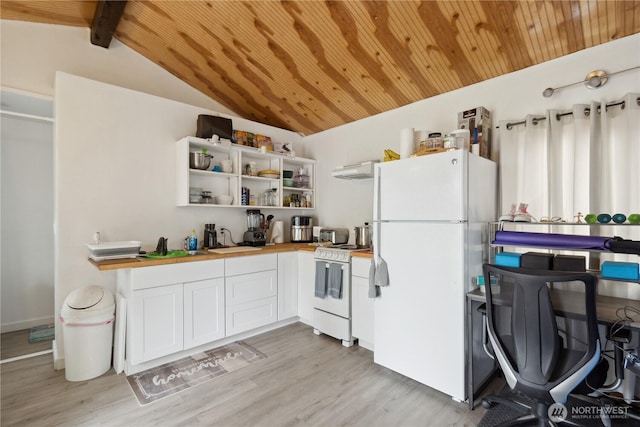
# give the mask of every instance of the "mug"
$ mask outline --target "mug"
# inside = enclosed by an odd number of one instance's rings
[[[222,172],[227,173],[231,173],[233,172],[232,161],[231,159],[225,159],[221,161]]]

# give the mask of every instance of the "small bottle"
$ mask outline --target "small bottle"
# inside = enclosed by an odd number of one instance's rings
[[[250,192],[248,187],[242,187],[241,192],[241,205],[249,205]]]
[[[192,230],[191,234],[189,235],[188,244],[188,249],[189,251],[193,251],[197,250],[197,238],[195,230]]]

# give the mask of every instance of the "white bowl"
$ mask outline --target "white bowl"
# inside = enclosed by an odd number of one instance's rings
[[[214,200],[216,204],[223,205],[231,205],[233,201],[233,196],[229,195],[221,195],[219,196],[215,196]]]

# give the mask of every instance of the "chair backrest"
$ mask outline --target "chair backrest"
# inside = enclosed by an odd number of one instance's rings
[[[565,403],[567,396],[589,373],[600,359],[600,350],[595,301],[597,277],[589,273],[505,268],[485,263],[484,268],[487,308],[487,328],[490,341],[508,385],[513,389],[540,401]]]

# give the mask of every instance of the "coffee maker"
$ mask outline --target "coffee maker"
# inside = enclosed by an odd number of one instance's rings
[[[203,247],[205,248],[212,249],[217,247],[217,233],[215,228],[215,224],[205,224],[203,239]]]
[[[260,213],[260,210],[256,209],[249,209],[246,211],[247,215],[247,224],[248,230],[244,233],[243,240],[243,245],[248,246],[265,246],[266,242],[265,219],[264,214]]]

